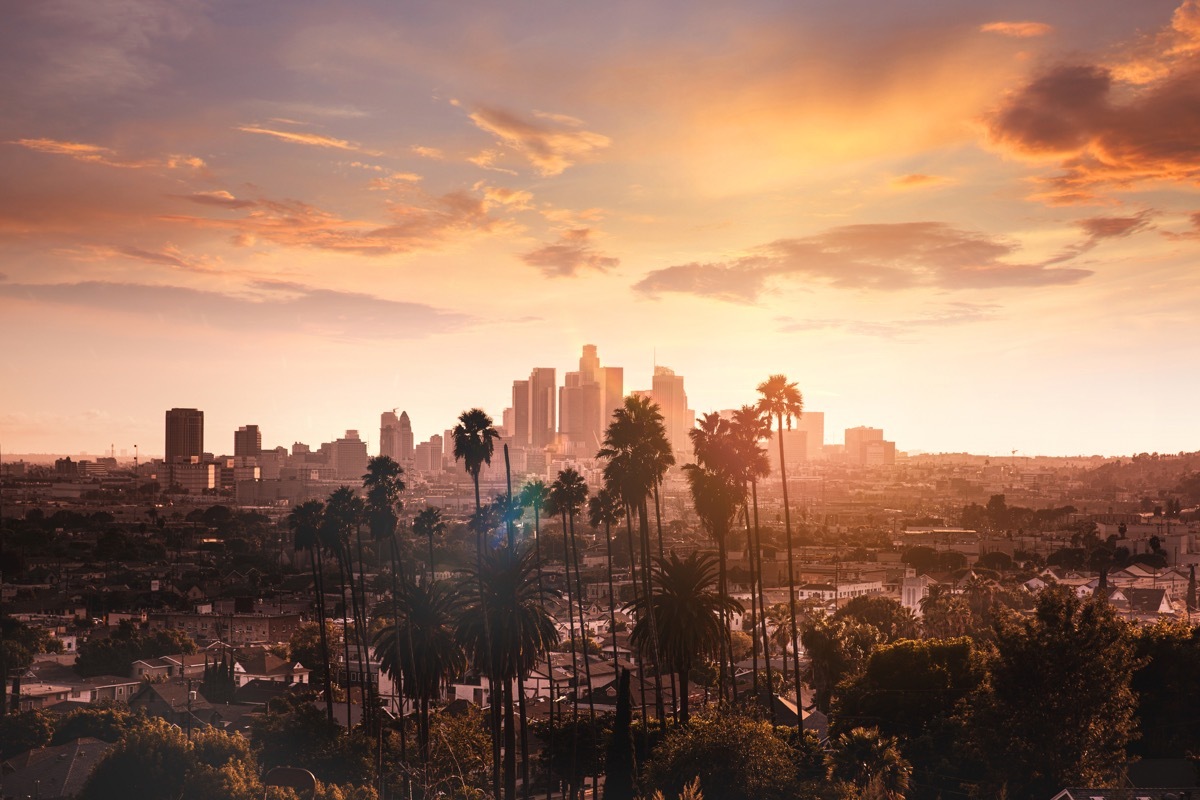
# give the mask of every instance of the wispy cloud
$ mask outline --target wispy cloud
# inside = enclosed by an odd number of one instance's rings
[[[237,126],[239,131],[270,136],[288,142],[318,147],[363,153],[368,155],[379,156],[383,153],[365,148],[361,145],[345,140],[313,133],[282,130],[262,127],[257,125]]]
[[[634,288],[653,297],[668,292],[693,294],[732,302],[751,303],[773,284],[781,282],[810,283],[837,288],[886,291],[925,287],[955,290],[1006,287],[1032,287],[1076,283],[1092,274],[1090,270],[1073,268],[1051,268],[1044,264],[1016,263],[1004,260],[1015,255],[1019,248],[1012,241],[935,222],[864,224],[839,227],[810,237],[781,239],[754,248],[744,255],[721,261],[677,265],[650,272]]]
[[[35,151],[48,154],[65,156],[77,161],[127,169],[157,168],[174,169],[184,168],[201,169],[205,167],[205,162],[199,157],[184,155],[173,155],[136,159],[121,156],[113,149],[90,143],[58,140],[46,138],[26,138],[8,142]]]
[[[992,33],[1019,38],[1033,38],[1047,35],[1053,31],[1053,27],[1049,24],[1030,21],[997,21],[984,24],[980,28],[980,32]]]
[[[284,282],[259,281],[239,292],[220,292],[174,286],[94,281],[68,283],[24,284],[0,282],[0,297],[30,302],[167,320],[176,325],[231,331],[251,331],[290,334],[296,333],[350,340],[377,340],[421,338],[462,328],[474,322],[469,316],[418,303],[395,301],[366,294],[337,291]]]
[[[559,240],[523,254],[521,258],[526,264],[538,268],[547,277],[574,277],[585,271],[606,272],[620,265],[619,259],[597,251],[591,244],[592,231],[587,228],[567,230],[560,236]]]
[[[183,215],[163,215],[160,220],[201,228],[230,230],[238,245],[251,246],[262,240],[286,246],[371,255],[389,255],[436,247],[452,237],[505,230],[509,223],[488,214],[488,203],[483,196],[462,191],[432,197],[409,185],[410,200],[388,203],[389,220],[384,222],[350,219],[302,201],[261,198],[253,201],[235,200],[236,205],[208,195],[193,195],[185,198],[192,202],[240,209],[246,213],[236,218],[220,218]]]
[[[998,306],[992,304],[952,303],[943,308],[914,317],[888,320],[863,320],[826,318],[782,319],[780,330],[785,333],[798,333],[818,331],[839,331],[854,335],[880,337],[892,339],[899,338],[924,330],[963,325],[996,319]]]
[[[907,190],[933,187],[950,183],[950,179],[942,176],[917,173],[911,173],[893,177],[888,183],[891,188],[899,190]]]
[[[563,115],[538,112],[530,119],[499,108],[479,107],[468,115],[477,127],[495,136],[500,143],[520,153],[544,176],[558,175],[577,161],[609,146],[612,142],[607,136],[584,129],[580,120]]]

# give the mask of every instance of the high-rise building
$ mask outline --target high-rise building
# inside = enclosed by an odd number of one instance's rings
[[[812,411],[804,411],[801,416],[793,421],[793,430],[803,431],[806,435],[808,460],[818,460],[823,457],[824,439],[824,412]]]
[[[172,408],[167,411],[165,417],[165,461],[169,464],[178,461],[185,461],[203,456],[203,411],[190,408]]]
[[[552,368],[534,368],[528,381],[529,411],[529,444],[536,448],[543,448],[554,443],[556,432],[556,415],[557,401],[556,370]]]
[[[895,442],[884,441],[884,433],[882,429],[861,426],[845,430],[845,457],[849,463],[859,465],[890,465],[895,463]]]
[[[380,424],[379,455],[388,457],[399,463],[400,459],[400,447],[399,420],[394,409],[381,413]]]
[[[529,380],[519,380],[512,383],[512,429],[509,433],[517,446],[524,446],[530,444],[530,419]]]
[[[394,410],[381,413],[380,434],[380,455],[388,456],[398,463],[403,464],[411,463],[414,453],[414,442],[411,421],[406,412],[401,412],[398,418]]]
[[[687,399],[684,387],[684,378],[675,374],[673,370],[662,366],[655,366],[650,397],[659,407],[664,419],[664,424],[673,452],[687,454],[691,452],[691,445],[688,433],[694,426],[695,413],[687,407]]]
[[[330,463],[338,480],[353,480],[359,483],[367,468],[368,458],[366,441],[361,440],[356,430],[347,430],[345,436],[330,444],[328,448],[331,455]]]
[[[623,404],[623,369],[619,367],[601,367],[595,345],[588,344],[583,346],[578,372],[567,372],[559,396],[559,431],[568,447],[575,447],[581,455],[599,448],[614,411]]]
[[[234,457],[256,457],[262,453],[262,437],[258,425],[247,425],[239,428],[234,435]]]

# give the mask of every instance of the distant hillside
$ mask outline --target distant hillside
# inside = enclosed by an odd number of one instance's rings
[[[1165,497],[1177,497],[1186,505],[1194,505],[1200,501],[1200,452],[1174,455],[1150,454],[1143,453],[1128,459],[1118,459],[1084,473],[1080,478],[1090,487],[1099,490],[1135,492],[1152,498]]]

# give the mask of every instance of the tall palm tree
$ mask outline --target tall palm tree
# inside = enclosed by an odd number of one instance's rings
[[[616,491],[629,511],[627,522],[632,540],[632,514],[637,513],[640,534],[642,595],[649,597],[652,553],[649,536],[648,501],[658,483],[675,462],[659,407],[647,397],[632,395],[625,398],[623,405],[614,412],[597,457],[607,461],[603,472],[606,486]],[[658,663],[655,658],[656,712],[661,721],[665,716]],[[648,623],[654,628],[654,607],[648,604],[645,610],[652,616]],[[631,559],[635,556],[630,542]],[[658,637],[651,637],[652,644]]]
[[[718,546],[719,572],[718,590],[722,597],[728,597],[727,575],[728,541],[733,523],[744,498],[744,484],[737,445],[729,422],[716,413],[709,413],[698,420],[698,426],[689,431],[689,437],[693,445],[696,463],[683,465],[696,511],[704,527]],[[733,688],[733,700],[737,699],[736,684],[736,669],[731,652],[722,654],[719,663],[719,692],[724,698],[727,676]]]
[[[735,440],[743,482],[749,487],[749,493],[743,492],[743,510],[747,532],[747,550],[752,569],[752,611],[756,593],[758,601],[757,611],[752,614],[759,624],[755,629],[754,640],[758,641],[760,628],[766,675],[769,708],[773,681],[766,617],[764,576],[763,572],[761,539],[758,521],[757,481],[769,475],[769,460],[765,450],[760,443],[770,436],[770,422],[754,405],[744,405],[732,413],[731,428]],[[755,670],[755,682],[757,690],[757,664]]]
[[[758,385],[757,390],[761,396],[756,406],[762,414],[775,419],[778,436],[780,474],[783,496],[783,505],[788,565],[789,601],[790,612],[795,618],[796,610],[795,575],[794,558],[783,434],[785,423],[789,431],[794,420],[800,417],[803,407],[802,395],[795,382],[789,382],[784,374],[774,374]],[[793,661],[795,685],[798,699],[800,691],[799,645],[797,638],[793,635]]]
[[[429,547],[429,579],[432,584],[434,578],[434,538],[444,533],[447,525],[443,519],[441,509],[436,507],[428,507],[417,513],[413,521],[413,530],[416,535],[427,537]]]
[[[323,691],[328,721],[333,722],[333,696],[330,658],[326,627],[327,612],[325,607],[321,531],[323,527],[324,503],[311,499],[294,507],[288,517],[288,524],[294,535],[294,550],[308,552],[313,576],[323,669]]]
[[[456,636],[470,660],[481,672],[494,677],[493,686],[499,685],[503,697],[504,733],[504,799],[513,800],[515,796],[516,760],[515,723],[513,709],[513,682],[518,675],[526,676],[544,654],[559,641],[559,636],[553,620],[546,609],[547,594],[536,586],[534,554],[526,547],[490,550],[481,558],[481,567],[468,576],[464,587],[473,585],[480,592],[467,591],[458,616]]]
[[[550,490],[554,504],[569,522],[569,526],[565,529],[565,545],[567,553],[567,581],[570,586],[572,563],[575,571],[575,594],[584,670],[588,687],[589,720],[594,723],[595,717],[594,699],[591,690],[591,677],[590,660],[587,650],[588,639],[584,612],[584,592],[580,573],[581,562],[574,522],[576,516],[585,505],[588,497],[588,488],[582,476],[572,467],[560,471]],[[571,621],[571,630],[574,630],[575,620]]]
[[[352,619],[354,630],[354,644],[358,663],[359,685],[363,710],[363,722],[367,723],[368,710],[371,706],[369,670],[365,657],[365,619],[360,612],[359,596],[354,583],[351,535],[355,530],[361,533],[361,524],[365,511],[365,504],[350,487],[342,486],[332,492],[326,505],[322,537],[327,547],[332,550],[338,562],[342,585],[343,619]],[[344,623],[344,642],[347,697],[346,701],[348,722],[351,717],[350,666],[351,625]],[[348,588],[349,599],[345,596]]]
[[[495,441],[500,435],[493,425],[493,419],[480,408],[473,408],[460,414],[459,423],[453,430],[453,454],[456,461],[462,460],[466,470],[473,480],[476,512],[480,511],[481,505],[479,476],[484,464],[490,465],[494,453]]]
[[[399,540],[396,535],[399,518],[398,513],[402,507],[400,496],[404,489],[403,468],[389,456],[382,455],[368,460],[367,473],[363,475],[363,486],[366,492],[365,515],[374,547],[376,564],[382,563],[380,556],[385,543],[390,550],[393,591],[393,619],[398,615],[395,606],[398,589],[398,574],[400,567]],[[359,577],[359,591],[362,598],[361,607],[364,616],[361,621],[364,638],[366,627],[366,598],[363,574],[361,535],[359,541],[360,570]],[[404,700],[403,682],[400,675],[396,675],[393,682],[398,700],[398,710],[403,716]],[[407,753],[402,729],[401,742],[402,753]],[[381,713],[376,722],[383,722]]]
[[[689,720],[689,674],[696,659],[702,656],[718,657],[730,632],[720,621],[723,613],[743,611],[741,604],[720,594],[716,589],[718,565],[711,555],[693,553],[683,560],[673,553],[666,559],[654,559],[651,593],[642,599],[637,622],[631,635],[631,642],[644,652],[656,651],[667,666],[678,674],[680,685],[680,723],[686,725]],[[648,621],[657,618],[658,624],[652,628]]]
[[[603,488],[588,501],[589,524],[597,530],[603,524],[605,535],[607,554],[607,572],[609,595],[610,629],[612,637],[614,671],[618,668],[617,634],[615,616],[616,601],[614,581],[612,526],[620,523],[622,512],[620,501],[615,494],[607,488]]]
[[[381,668],[397,682],[402,681],[406,689],[418,704],[418,739],[422,763],[427,763],[429,755],[429,724],[430,704],[441,696],[445,681],[466,669],[466,657],[456,636],[459,598],[451,588],[443,584],[420,584],[406,574],[399,584],[399,596],[394,607],[397,612],[391,623],[377,631],[373,640],[375,651],[381,662]],[[387,614],[387,609],[381,608],[376,613]]]

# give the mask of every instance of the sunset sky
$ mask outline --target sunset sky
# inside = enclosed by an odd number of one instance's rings
[[[376,449],[380,411],[406,408],[420,440],[451,426],[460,410],[480,405],[499,420],[513,381],[538,366],[575,369],[582,344],[596,343],[602,363],[625,367],[626,389],[648,388],[654,360],[683,375],[697,413],[745,404],[769,373],[785,372],[826,417],[827,442],[852,425],[881,426],[901,450],[1068,455],[1200,450],[1200,193],[1200,1],[1061,0],[1054,2],[572,2],[445,3],[188,0],[46,0],[6,4],[0,38],[0,444],[4,452],[163,452],[163,410],[177,405],[206,411],[206,450],[231,453],[237,425],[260,424],[266,446],[321,443],[357,427]]]

